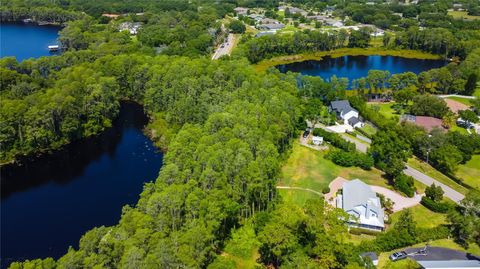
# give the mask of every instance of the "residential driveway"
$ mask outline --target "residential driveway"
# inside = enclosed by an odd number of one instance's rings
[[[393,209],[394,213],[403,209],[415,206],[419,204],[421,200],[422,195],[417,195],[413,198],[405,197],[396,192],[380,186],[369,185],[372,189],[375,192],[383,195],[387,198],[391,199],[394,203]],[[330,192],[324,195],[325,199],[330,205],[335,206],[335,195],[338,190],[342,188],[344,183],[349,181],[344,178],[338,177],[329,184]]]
[[[382,194],[387,198],[391,199],[394,203],[393,210],[395,212],[399,211],[403,209],[415,206],[419,204],[423,195],[415,195],[413,198],[405,197],[391,190],[378,186],[370,185],[373,191],[377,193]]]
[[[465,198],[465,196],[444,184],[438,181],[407,165],[406,166],[406,170],[405,168],[404,173],[412,177],[426,185],[429,186],[434,182],[436,186],[440,186],[444,192],[445,197],[446,196],[458,204],[459,202]]]
[[[324,195],[326,201],[333,206],[335,206],[335,200],[334,200],[336,192],[343,187],[343,184],[349,181],[342,177],[337,177],[329,184],[330,192]]]
[[[347,131],[353,131],[353,127],[352,127],[349,125],[344,124],[342,125],[335,125],[326,127],[329,131],[337,133],[345,133]]]
[[[411,258],[417,261],[433,261],[454,260],[480,260],[480,257],[460,251],[447,248],[439,247],[427,247],[426,255],[412,255]],[[419,248],[408,248],[404,250],[407,254],[419,252],[418,251],[424,248],[423,247]]]
[[[366,153],[368,149],[368,143],[366,142],[362,142],[358,140],[353,138],[346,134],[341,134],[342,137],[346,140],[355,144],[357,150],[361,152]]]

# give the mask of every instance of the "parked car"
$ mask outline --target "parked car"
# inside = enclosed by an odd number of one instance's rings
[[[304,131],[303,136],[303,138],[307,138],[310,133],[311,132],[307,129],[308,130]]]
[[[401,260],[407,258],[408,255],[407,254],[405,251],[399,251],[401,252],[396,252],[392,254],[389,256],[390,260],[395,261]]]

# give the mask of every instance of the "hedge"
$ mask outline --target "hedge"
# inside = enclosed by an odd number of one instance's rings
[[[421,198],[421,204],[423,205],[429,209],[435,212],[442,213],[446,213],[451,207],[448,203],[442,202],[436,202],[429,198],[425,196]]]
[[[366,154],[357,152],[349,152],[338,150],[331,150],[325,157],[331,160],[336,164],[345,167],[357,166],[365,170],[370,170],[374,163],[374,161],[372,157]]]

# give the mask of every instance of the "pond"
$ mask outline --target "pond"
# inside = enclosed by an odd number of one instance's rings
[[[52,55],[48,48],[49,45],[58,45],[58,33],[61,28],[62,27],[49,25],[41,26],[31,23],[2,23],[0,25],[0,57],[15,56],[18,61],[22,61],[29,58],[39,58],[37,57]]]
[[[135,103],[123,102],[119,116],[114,122],[113,127],[98,136],[71,143],[60,150],[33,160],[27,160],[21,165],[13,165],[2,167],[1,189],[1,267],[4,268],[13,261],[51,256],[57,258],[65,253],[70,245],[76,247],[81,236],[87,231],[97,226],[108,226],[118,223],[123,205],[133,205],[138,201],[144,182],[155,180],[162,164],[162,153],[157,150],[149,139],[143,134],[142,129],[147,122],[147,118],[141,106]]]
[[[319,76],[328,81],[334,74],[338,77],[346,77],[351,81],[368,75],[368,71],[373,69],[378,70],[388,70],[391,74],[407,72],[409,71],[418,74],[423,71],[441,67],[447,63],[443,60],[435,60],[415,59],[405,58],[394,56],[385,56],[374,55],[370,56],[344,56],[336,58],[325,57],[321,60],[311,60],[281,65],[276,67],[282,72],[292,71],[311,76]]]

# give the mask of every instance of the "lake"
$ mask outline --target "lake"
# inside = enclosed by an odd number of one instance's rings
[[[51,154],[27,161],[21,165],[11,165],[2,168],[1,187],[1,267],[4,268],[13,261],[19,260],[49,257],[58,258],[67,252],[68,246],[78,247],[78,241],[85,232],[96,226],[108,226],[118,223],[123,205],[133,205],[138,201],[144,182],[156,180],[162,163],[162,153],[157,150],[149,139],[142,133],[142,129],[147,122],[147,118],[140,105],[123,101],[119,116],[114,122],[113,127],[98,136],[75,142]]]
[[[39,58],[37,57],[52,55],[53,53],[49,52],[48,45],[60,44],[57,40],[59,31],[62,27],[49,25],[41,26],[31,23],[26,24],[22,23],[2,23],[0,25],[0,57],[15,56],[19,62],[29,58]]]
[[[369,70],[373,69],[380,70],[388,70],[391,74],[407,72],[408,71],[418,74],[423,71],[441,67],[447,63],[443,60],[429,60],[405,58],[394,56],[384,56],[374,55],[370,56],[344,56],[336,58],[325,57],[321,60],[311,60],[281,65],[276,67],[282,72],[292,71],[311,76],[319,76],[328,81],[334,74],[338,77],[344,77],[348,78],[350,82],[355,79],[367,76]]]

